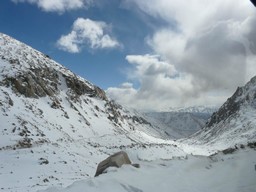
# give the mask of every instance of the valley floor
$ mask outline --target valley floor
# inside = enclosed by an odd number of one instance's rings
[[[198,155],[204,152],[199,148],[187,147],[186,152],[172,145],[160,145],[129,148],[124,149],[128,153],[133,163],[139,163],[141,167],[137,168],[130,166],[124,166],[119,169],[115,168],[108,169],[108,173],[94,178],[95,171],[98,163],[108,155],[120,149],[108,149],[99,147],[95,148],[81,148],[75,145],[70,147],[66,150],[58,146],[49,146],[45,145],[38,148],[0,151],[0,191],[7,192],[39,191],[50,192],[79,192],[83,191],[96,192],[154,192],[158,191],[165,192],[183,192],[183,191],[196,192],[256,192],[256,155],[255,150],[247,147],[225,155],[221,152],[214,155],[208,156]],[[193,148],[193,156],[187,152]]]
[[[158,191],[165,192],[182,192],[186,191],[193,192],[201,192],[205,191],[210,192],[256,192],[256,154],[254,150],[250,149],[244,149],[228,155],[218,154],[212,157],[194,156],[189,156],[185,159],[177,159],[166,161],[140,162],[141,168],[137,169],[130,166],[124,166],[119,169],[110,169],[107,174],[104,174],[96,178],[91,178],[86,180],[78,181],[66,188],[62,189],[52,188],[45,191],[46,192],[54,192],[58,191],[65,192],[78,192],[82,191],[99,192],[154,192]]]

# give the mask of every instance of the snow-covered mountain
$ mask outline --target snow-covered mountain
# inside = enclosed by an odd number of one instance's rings
[[[162,112],[150,112],[144,113],[144,118],[149,122],[156,127],[159,127],[159,130],[163,130],[168,134],[170,138],[177,139],[187,137],[191,135],[204,127],[206,122],[217,109],[213,107],[209,107],[197,106],[199,107],[179,108],[173,108],[168,111]]]
[[[256,75],[243,87],[238,87],[235,93],[221,106],[219,110],[214,113],[208,121],[206,125],[203,129],[192,135],[189,141],[196,143],[211,145],[216,144],[220,145],[223,147],[237,144],[241,144],[243,145],[252,142],[252,143],[256,141]]]
[[[165,134],[158,131],[142,118],[124,109],[107,98],[104,91],[82,78],[77,76],[69,70],[52,60],[46,55],[4,34],[0,34],[0,124],[0,185],[4,191],[20,191],[18,186],[25,186],[24,190],[33,190],[50,185],[67,185],[76,179],[88,177],[95,174],[95,168],[100,160],[108,154],[126,147],[138,150],[144,150],[148,144],[163,144],[168,147],[172,143],[164,141]]]
[[[218,108],[215,106],[191,106],[191,107],[175,108],[170,108],[166,111],[171,112],[180,112],[187,113],[185,112],[190,113],[200,113],[211,114],[217,111]]]
[[[140,192],[145,191],[152,192],[158,190],[166,192],[171,190],[175,191],[252,191],[256,188],[255,159],[256,123],[255,119],[256,81],[255,77],[244,87],[240,88],[209,120],[207,126],[187,139],[171,140],[161,128],[172,118],[168,115],[164,118],[158,116],[158,121],[145,115],[140,115],[136,112],[127,110],[107,98],[104,91],[52,60],[47,56],[20,42],[4,34],[0,34],[0,177],[0,191],[9,192],[32,191],[44,190],[47,192],[54,191],[67,191],[71,192],[86,191],[109,191]],[[130,166],[125,166],[120,169],[109,169],[107,174],[93,178],[98,163],[110,155],[121,150],[126,151],[133,162],[141,164],[141,168],[137,169]],[[192,110],[174,112],[188,116],[176,117],[177,122],[184,121],[187,126],[192,118]],[[183,125],[182,130],[190,129]],[[176,134],[181,137],[181,132]],[[174,134],[173,130],[170,134]]]
[[[1,124],[7,128],[2,130],[4,141],[2,147],[7,148],[16,147],[17,143],[25,139],[31,144],[41,142],[56,142],[60,140],[67,140],[82,139],[101,136],[106,134],[121,135],[131,139],[125,134],[143,130],[153,136],[161,137],[161,133],[147,128],[151,126],[140,117],[134,116],[120,106],[109,100],[106,96],[104,91],[80,77],[77,76],[67,69],[50,59],[45,55],[24,44],[17,41],[1,33],[0,38],[1,77],[0,75],[1,97],[1,116],[6,120]],[[131,138],[134,140],[141,140],[139,133],[135,133],[137,138]],[[9,139],[11,134],[12,140]]]

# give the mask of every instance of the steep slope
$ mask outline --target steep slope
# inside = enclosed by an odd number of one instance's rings
[[[17,141],[25,140],[33,142],[39,142],[46,139],[50,141],[55,142],[61,139],[79,139],[108,134],[123,133],[135,129],[134,123],[137,119],[123,111],[121,107],[108,100],[103,90],[91,84],[87,81],[77,76],[70,71],[50,59],[41,53],[5,35],[1,35],[0,43],[1,71],[0,83],[1,87],[1,101],[0,101],[2,116],[5,120],[3,127],[7,127],[9,130],[2,129],[3,136],[9,138],[9,134],[17,136]],[[15,138],[9,142],[7,138],[5,143],[11,146],[16,144]],[[43,129],[38,127],[38,125],[43,126]],[[50,130],[52,134],[46,134]],[[136,126],[143,129],[143,126]],[[54,131],[59,134],[53,134]]]
[[[160,130],[164,130],[169,136],[171,138],[175,139],[184,138],[189,136],[201,129],[205,126],[205,124],[212,114],[212,113],[217,110],[214,108],[204,107],[200,106],[202,107],[193,107],[187,108],[171,109],[170,111],[164,112],[152,112],[144,113],[144,118],[149,122],[156,127],[159,127]]]
[[[256,141],[256,75],[243,87],[238,87],[235,93],[221,106],[219,110],[212,115],[207,124],[202,130],[191,136],[189,140],[195,143],[204,143],[210,145],[214,144],[221,145],[225,148],[229,146],[233,146],[237,144],[245,144]]]
[[[4,34],[0,34],[0,123],[0,160],[0,182],[1,190],[8,191],[33,191],[53,185],[68,185],[75,180],[93,176],[98,163],[109,154],[122,149],[135,149],[132,151],[141,151],[146,155],[155,152],[160,144],[163,148],[173,148],[173,150],[162,154],[167,157],[175,152],[183,154],[182,150],[178,149],[171,141],[164,140],[165,135],[155,129],[144,119],[124,109],[107,98],[104,91],[82,78],[77,76],[69,70],[52,60],[47,56],[20,42]]]

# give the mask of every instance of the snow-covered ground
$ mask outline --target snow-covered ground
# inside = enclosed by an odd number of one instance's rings
[[[165,192],[182,192],[186,191],[191,192],[200,192],[204,191],[211,192],[256,192],[256,155],[255,150],[249,149],[244,149],[228,155],[219,154],[211,157],[195,156],[189,156],[184,159],[175,159],[167,161],[160,160],[152,162],[144,162],[140,161],[141,167],[138,169],[131,166],[124,166],[119,169],[115,168],[109,169],[107,174],[100,175],[99,177],[74,182],[74,183],[66,188],[49,188],[43,192],[55,192],[59,191],[64,192],[78,192],[82,191],[99,192],[154,192],[158,191]]]

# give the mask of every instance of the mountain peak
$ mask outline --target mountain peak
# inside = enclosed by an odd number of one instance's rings
[[[107,100],[105,92],[98,87],[93,85],[84,79],[76,75],[69,70],[63,66],[57,63],[51,59],[46,55],[4,34],[0,34],[0,41],[1,45],[0,50],[0,58],[4,61],[0,63],[2,70],[0,79],[3,84],[7,86],[11,86],[16,93],[21,94],[27,97],[34,97],[34,98],[47,96],[53,96],[58,93],[59,93],[63,83],[78,96],[83,94],[87,94],[91,96],[96,96],[102,99]]]

